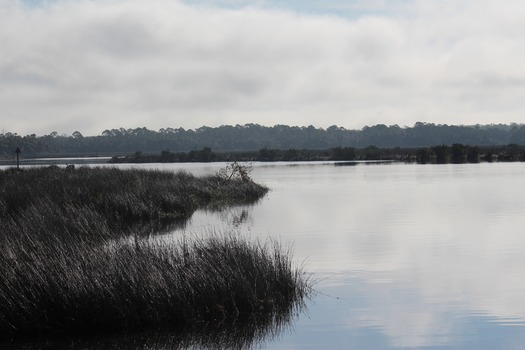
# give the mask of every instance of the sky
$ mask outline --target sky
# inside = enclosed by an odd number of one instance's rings
[[[68,134],[78,131],[85,135],[99,135],[104,129],[145,127],[155,130],[166,127],[192,129],[200,127],[254,123],[269,126],[280,124],[326,128],[334,124],[353,130],[376,124],[411,126],[417,122],[462,125],[525,122],[525,2],[517,0],[135,0],[0,0],[0,129],[4,132],[44,135],[53,132]]]

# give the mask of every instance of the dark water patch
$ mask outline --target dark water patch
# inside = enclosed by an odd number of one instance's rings
[[[291,331],[293,324],[299,313],[299,309],[291,313],[264,313],[242,320],[200,323],[193,326],[176,329],[165,329],[146,332],[124,333],[103,337],[93,337],[67,338],[36,342],[21,342],[4,344],[0,345],[2,349],[11,350],[45,350],[49,349],[66,350],[131,349],[129,350],[156,349],[245,349],[262,346],[279,338],[283,333]]]
[[[368,161],[340,161],[333,163],[336,166],[347,166],[366,165],[388,165],[396,163],[394,162],[396,161],[388,160],[370,160]]]

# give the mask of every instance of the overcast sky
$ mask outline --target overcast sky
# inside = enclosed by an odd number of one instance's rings
[[[69,134],[77,130],[86,135],[99,135],[104,129],[145,127],[157,130],[164,127],[187,128],[254,123],[271,126],[277,124],[323,127],[334,125],[355,129],[380,123],[411,126],[418,121],[448,124],[525,123],[525,2],[521,0],[200,0],[0,0],[0,129],[21,134],[47,134],[53,131]]]

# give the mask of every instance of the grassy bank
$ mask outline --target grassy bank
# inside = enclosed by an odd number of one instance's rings
[[[83,168],[75,169],[37,168],[18,171],[10,170],[0,172],[0,248],[0,341],[6,341],[132,331],[148,329],[178,329],[205,323],[259,320],[278,324],[300,305],[308,287],[300,270],[293,267],[289,252],[273,244],[263,245],[230,235],[212,235],[208,238],[162,243],[139,238],[136,223],[147,223],[167,218],[186,217],[200,206],[233,204],[256,200],[268,190],[250,181],[216,176],[197,178],[186,173],[173,173],[139,170],[119,170],[112,168]]]
[[[225,205],[252,202],[262,197],[268,189],[251,181],[244,181],[234,178],[227,180],[217,175],[197,177],[185,172],[178,173],[137,169],[129,170],[122,170],[115,168],[94,168],[82,167],[75,169],[68,169],[53,166],[47,167],[0,171],[0,218],[12,217],[17,220],[31,219],[35,212],[46,211],[50,207],[65,214],[79,209],[91,211],[103,217],[110,226],[126,225],[153,220],[187,218],[198,208],[210,205]]]

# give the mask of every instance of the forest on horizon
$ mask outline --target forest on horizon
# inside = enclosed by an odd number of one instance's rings
[[[499,146],[512,144],[525,145],[525,124],[496,124],[463,126],[465,125],[446,125],[418,122],[413,127],[387,126],[383,124],[364,127],[360,130],[351,130],[333,125],[326,129],[311,126],[304,127],[281,125],[270,127],[257,124],[225,125],[218,127],[210,127],[204,126],[196,129],[164,128],[156,131],[145,128],[104,130],[100,136],[83,136],[78,130],[71,135],[60,134],[53,132],[48,135],[38,136],[34,134],[23,136],[9,132],[0,132],[0,155],[6,158],[12,157],[17,146],[25,157],[93,155],[92,156],[132,154],[136,152],[155,153],[163,151],[186,152],[208,148],[218,152],[253,151],[263,149],[301,149],[319,150],[340,147],[365,148],[371,146],[383,148],[412,148],[459,144],[475,146]]]

